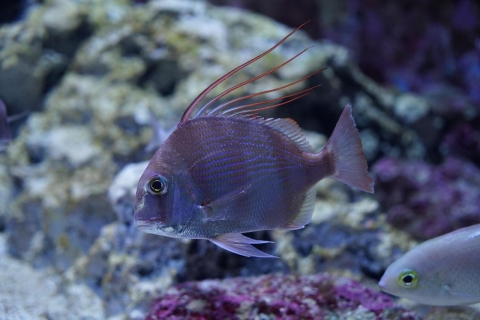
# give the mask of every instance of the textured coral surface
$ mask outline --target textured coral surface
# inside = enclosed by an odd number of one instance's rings
[[[307,276],[300,276],[270,275],[253,278],[238,278],[222,280],[207,280],[200,283],[186,283],[178,285],[168,290],[157,299],[147,320],[192,318],[201,319],[252,319],[256,318],[309,319],[343,318],[348,317],[365,319],[370,318],[399,319],[416,319],[412,312],[397,308],[390,297],[368,288],[355,281],[343,278],[334,277],[327,274],[319,274]]]
[[[480,169],[469,162],[455,158],[448,158],[442,165],[430,165],[424,162],[407,162],[395,159],[384,159],[376,163],[374,168],[377,184],[377,195],[380,202],[387,210],[388,220],[397,227],[405,230],[418,239],[429,239],[446,233],[462,227],[480,223],[480,212],[479,208],[480,198]]]

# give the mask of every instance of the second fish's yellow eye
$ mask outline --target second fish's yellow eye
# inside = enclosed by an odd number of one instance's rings
[[[416,272],[412,270],[404,270],[399,276],[398,281],[401,286],[407,288],[415,288],[417,284],[418,280],[418,276]]]
[[[148,183],[148,188],[151,193],[156,194],[165,194],[167,190],[167,184],[165,178],[164,178],[160,176],[156,176],[152,178],[151,178]]]

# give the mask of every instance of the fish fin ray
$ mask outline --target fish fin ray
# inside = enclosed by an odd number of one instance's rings
[[[368,171],[368,167],[362,147],[362,144],[352,114],[351,106],[347,105],[338,121],[332,134],[325,147],[322,151],[326,150],[332,154],[334,158],[335,172],[333,178],[351,186],[370,193],[374,193],[374,182]]]
[[[201,207],[205,211],[204,221],[214,221],[227,220],[232,209],[232,202],[239,197],[244,195],[251,189],[252,185],[250,182],[250,184],[246,184],[235,190],[230,192],[211,202]]]
[[[261,111],[271,109],[290,103],[311,93],[312,90],[320,86],[321,85],[310,87],[301,91],[290,94],[284,96],[262,101],[252,103],[235,107],[226,107],[232,104],[250,98],[283,89],[305,80],[324,69],[322,69],[314,72],[298,80],[277,88],[261,92],[254,93],[249,95],[234,99],[217,107],[211,111],[208,115],[213,117],[217,114],[224,116],[242,117],[254,115]],[[281,102],[277,101],[284,100]],[[223,109],[223,111],[219,110]],[[274,103],[276,104],[269,104]],[[256,107],[261,106],[263,107]]]
[[[312,215],[314,210],[316,197],[316,192],[315,188],[311,188],[306,192],[304,201],[301,208],[299,212],[292,221],[291,221],[284,227],[281,229],[294,230],[301,229],[311,221]]]
[[[305,137],[301,129],[295,121],[291,119],[275,119],[272,118],[268,119],[257,119],[256,121],[260,122],[272,128],[281,133],[287,137],[299,146],[302,151],[308,152],[312,152],[312,149],[309,143]]]
[[[277,258],[277,257],[266,253],[252,246],[252,244],[256,244],[273,243],[270,241],[266,241],[249,238],[239,233],[231,233],[227,234],[223,234],[219,235],[214,238],[210,238],[209,240],[218,246],[224,249],[237,254],[248,257],[271,258]]]
[[[223,241],[239,243],[256,244],[274,243],[272,241],[262,240],[253,239],[246,236],[240,233],[228,233],[226,234],[222,234],[217,236],[215,239],[220,239]]]
[[[269,49],[232,70],[215,81],[211,84],[201,93],[196,97],[192,103],[188,106],[183,115],[180,122],[184,122],[190,119],[192,114],[196,108],[196,107],[205,96],[220,84],[229,78],[234,74],[243,69],[247,66],[260,59],[272,51],[289,38],[293,34],[307,23],[310,21],[307,21],[292,31],[282,39]],[[274,68],[273,71],[266,72],[258,76],[248,80],[230,88],[218,95],[207,103],[199,110],[195,116],[196,117],[202,116],[206,110],[209,105],[231,92],[244,85],[261,78],[267,75],[275,70]]]

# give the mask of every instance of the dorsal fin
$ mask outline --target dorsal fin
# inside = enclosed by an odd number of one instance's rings
[[[272,128],[281,133],[290,139],[298,145],[302,151],[307,152],[312,152],[312,149],[309,143],[305,137],[301,129],[295,121],[291,119],[287,118],[283,119],[275,118],[271,118],[267,119],[257,119],[253,121],[258,121]]]
[[[215,108],[206,115],[209,116],[237,116],[256,115],[259,111],[271,109],[289,103],[307,95],[314,89],[320,86],[320,85],[313,86],[304,90],[280,97],[239,106],[233,107],[228,107],[237,102],[258,96],[284,89],[307,79],[308,78],[321,71],[322,70],[318,70],[298,80],[283,86],[260,92],[251,94],[231,100]],[[271,105],[267,104],[289,98],[285,101]],[[256,106],[267,105],[262,107],[258,107]]]
[[[221,83],[227,79],[234,74],[243,69],[247,66],[260,59],[272,51],[289,38],[293,34],[310,21],[307,21],[292,31],[268,50],[237,67],[218,79],[210,85],[198,96],[194,100],[185,111],[182,117],[180,122],[184,122],[190,119],[193,112],[196,107],[205,96]],[[230,92],[235,90],[240,87],[246,84],[261,78],[270,73],[280,68],[307,50],[306,49],[299,53],[293,58],[282,64],[276,68],[269,71],[235,86],[229,89],[218,95],[205,105],[199,110],[196,116],[197,117],[201,116],[208,106]]]
[[[219,94],[204,105],[194,115],[194,111],[199,103],[207,94],[221,83],[237,72],[256,61],[260,59],[277,47],[299,29],[305,25],[308,21],[294,30],[272,47],[263,53],[232,70],[228,73],[217,80],[204,90],[190,105],[185,111],[180,122],[184,122],[194,118],[220,116],[240,116],[253,115],[261,111],[277,107],[288,103],[294,101],[307,95],[318,86],[318,85],[281,97],[274,98],[264,101],[250,103],[238,106],[233,106],[239,102],[271,93],[282,90],[304,81],[324,69],[321,69],[313,72],[297,80],[282,86],[260,92],[253,93],[240,97],[234,99],[215,107],[213,104],[230,93],[248,84],[265,77],[280,69],[307,51],[310,47],[306,48],[287,60],[273,68],[259,75],[233,86]],[[283,102],[278,101],[288,98],[289,99]]]

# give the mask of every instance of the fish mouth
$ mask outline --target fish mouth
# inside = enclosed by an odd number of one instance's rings
[[[151,224],[147,221],[135,219],[135,226],[136,224],[137,228],[142,229],[146,228],[147,226],[151,226]]]
[[[389,291],[389,287],[386,281],[382,278],[378,283],[379,288],[380,286],[381,291],[383,291],[387,293],[391,293]]]
[[[136,226],[141,230],[145,230],[155,228],[159,229],[162,225],[163,224],[159,221],[160,220],[155,218],[149,219],[140,219],[136,218],[135,221]]]
[[[386,289],[386,285],[381,279],[378,284],[378,285],[382,290]]]

